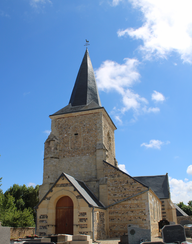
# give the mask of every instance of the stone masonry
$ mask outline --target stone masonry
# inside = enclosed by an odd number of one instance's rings
[[[109,234],[110,238],[114,237],[118,237],[122,235],[127,232],[127,225],[137,225],[141,228],[150,229],[153,235],[158,233],[158,223],[161,219],[161,202],[153,192],[130,176],[119,170],[107,163],[103,163],[104,170],[104,174],[107,180],[108,209],[109,227]],[[151,200],[153,198],[156,204],[152,212]]]
[[[54,116],[52,119],[51,133],[45,143],[44,158],[44,167],[43,184],[40,188],[40,198],[42,198],[61,173],[64,172],[71,175],[76,178],[85,182],[97,197],[99,197],[99,181],[103,178],[101,165],[104,159],[113,165],[116,164],[115,156],[114,133],[115,127],[105,110],[102,108],[99,109],[72,114],[68,114],[60,116]]]

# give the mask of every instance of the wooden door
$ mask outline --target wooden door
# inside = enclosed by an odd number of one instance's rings
[[[65,197],[60,198],[57,203],[56,206],[56,234],[69,234],[73,235],[73,204],[72,199],[67,196],[63,196]]]

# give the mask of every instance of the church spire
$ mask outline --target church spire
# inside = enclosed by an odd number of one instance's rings
[[[101,104],[97,87],[93,69],[88,50],[86,48],[86,51],[79,70],[74,87],[71,96],[69,103],[72,106],[76,106],[87,105],[91,103],[91,102],[95,102],[100,108]]]
[[[68,105],[58,111],[50,116],[60,115],[62,114],[71,113],[88,110],[101,108],[101,104],[97,87],[93,69],[88,50],[86,48],[86,51],[79,70],[73,90],[71,96],[70,100]]]

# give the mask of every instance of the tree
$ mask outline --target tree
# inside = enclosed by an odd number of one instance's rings
[[[191,208],[192,206],[192,201],[189,201],[188,204]]]
[[[190,201],[189,200],[188,205],[186,205],[182,202],[181,202],[178,204],[177,204],[186,214],[191,215],[192,215],[192,201]]]
[[[3,226],[18,227],[31,227],[35,225],[35,224],[34,220],[33,215],[30,209],[24,209],[23,211],[15,209],[13,211],[7,210],[5,214],[2,223]]]
[[[4,195],[3,197],[3,192],[1,188],[0,190],[0,220],[1,222],[2,210],[3,203],[3,199]],[[0,179],[0,187],[2,184],[1,183],[2,177]]]
[[[35,225],[35,221],[34,221],[36,216],[35,214],[34,207],[37,205],[38,201],[39,186],[34,187],[36,188],[30,187],[26,187],[25,185],[21,186],[15,184],[7,190],[4,194],[0,191],[0,222],[1,220],[3,226],[20,227],[34,226]]]
[[[28,209],[30,209],[33,213],[34,219],[36,219],[36,215],[34,209],[34,207],[38,204],[39,200],[38,196],[39,194],[39,186],[38,184],[35,188],[31,186],[30,187],[26,187],[26,185],[20,186],[16,184],[15,184],[7,190],[4,195],[5,195],[5,197],[9,194],[13,196],[15,199],[14,203],[15,203],[17,209],[22,211],[27,208]]]

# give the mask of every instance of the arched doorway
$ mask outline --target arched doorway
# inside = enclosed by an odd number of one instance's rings
[[[164,219],[162,219],[162,220],[158,222],[159,226],[159,232],[165,225],[169,225],[170,224],[168,220]]]
[[[57,203],[56,206],[56,234],[73,234],[73,203],[70,197],[66,196],[65,196],[61,198],[60,198]]]

